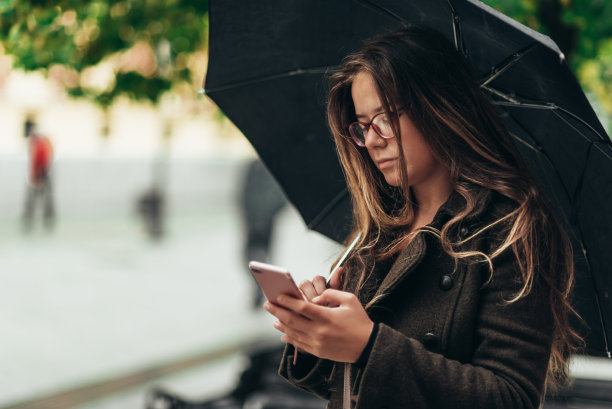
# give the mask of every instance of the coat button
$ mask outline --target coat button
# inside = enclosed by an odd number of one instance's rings
[[[439,283],[439,288],[444,291],[448,291],[449,290],[453,287],[454,282],[453,278],[449,275],[443,275],[440,280]]]
[[[426,333],[423,337],[423,344],[427,349],[432,350],[436,350],[439,345],[439,339],[435,334],[431,333]]]

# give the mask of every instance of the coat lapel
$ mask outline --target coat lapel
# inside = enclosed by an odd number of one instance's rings
[[[379,287],[374,297],[378,297],[391,292],[399,282],[415,270],[418,265],[422,260],[426,252],[426,244],[423,233],[419,233],[413,240],[404,251],[402,251],[392,266],[390,270]]]

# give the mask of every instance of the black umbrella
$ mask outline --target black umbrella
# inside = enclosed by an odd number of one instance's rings
[[[205,91],[247,137],[310,227],[338,241],[344,239],[351,226],[351,208],[344,179],[326,123],[325,113],[326,79],[346,54],[360,48],[366,39],[411,23],[432,27],[451,39],[470,62],[486,91],[505,117],[525,160],[568,225],[576,250],[577,272],[576,307],[586,321],[587,352],[611,356],[607,341],[612,338],[612,232],[612,145],[560,51],[553,41],[479,2],[471,0],[378,0],[268,0],[262,1],[210,0],[210,24],[209,63]]]

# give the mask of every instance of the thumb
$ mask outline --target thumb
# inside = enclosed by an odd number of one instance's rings
[[[339,289],[340,287],[341,280],[344,269],[342,266],[335,269],[329,282],[329,287],[333,289]]]
[[[321,295],[314,298],[311,301],[318,305],[329,306],[338,306],[343,304],[346,300],[346,295],[349,293],[334,289],[326,289]]]

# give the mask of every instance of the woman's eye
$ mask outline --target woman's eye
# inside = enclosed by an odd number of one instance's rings
[[[378,121],[380,125],[378,126],[389,126],[391,122],[389,116],[385,115],[383,115],[379,117],[379,121]]]

